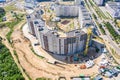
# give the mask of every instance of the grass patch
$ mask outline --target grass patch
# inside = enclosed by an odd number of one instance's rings
[[[14,26],[20,23],[24,18],[24,14],[11,13],[14,14],[15,20],[14,21],[5,23],[6,26],[10,28],[10,30],[7,34],[6,37],[10,44],[11,41],[10,40],[11,35],[14,30]]]
[[[112,16],[107,12],[106,12],[108,16],[112,19]]]
[[[116,32],[112,26],[109,22],[105,23],[104,23],[112,37],[114,38],[116,42],[120,42],[120,35],[117,33]]]
[[[111,49],[112,53],[116,58],[120,59],[120,57],[116,52],[115,50]]]
[[[2,28],[6,26],[4,23],[0,23],[0,28]]]
[[[69,25],[71,30],[74,29],[74,22],[73,22]]]
[[[97,16],[93,13],[92,15],[95,20],[97,20]]]
[[[10,44],[11,41],[10,40],[11,35],[14,30],[13,31],[14,26],[18,24],[18,22],[19,24],[21,20],[17,20],[15,21],[6,23],[5,25],[10,28],[10,30],[7,34],[6,37]]]
[[[44,57],[37,54],[36,53],[32,47],[31,50],[36,56],[37,56],[42,59],[44,59]]]
[[[109,18],[105,16],[105,15],[99,7],[95,4],[94,3],[92,0],[89,0],[89,1],[91,5],[94,9],[98,15],[100,19],[101,17],[101,19],[104,18],[102,19],[107,19]]]
[[[9,4],[11,5],[8,5],[4,7],[5,11],[9,11],[13,10],[13,11],[17,10],[17,9],[14,4]]]
[[[105,36],[106,33],[101,24],[98,24],[98,26],[100,29],[103,35],[104,34]]]
[[[0,8],[0,22],[2,22],[2,18],[4,17],[6,13],[4,9],[2,8]]]
[[[117,20],[117,25],[120,29],[120,20]]]

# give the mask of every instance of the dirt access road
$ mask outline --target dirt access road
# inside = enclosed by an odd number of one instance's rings
[[[21,25],[21,23],[17,25],[16,25],[13,32],[11,37],[13,41],[13,47],[9,44],[7,40],[4,43],[10,50],[13,56],[14,57],[15,57],[13,51],[14,50],[16,50],[20,64],[20,65],[19,65],[19,64],[15,58],[14,59],[16,62],[19,68],[19,66],[21,65],[24,69],[27,74],[33,79],[31,80],[35,80],[36,78],[43,77],[47,77],[52,79],[53,80],[58,79],[60,75],[61,76],[64,76],[68,79],[66,80],[70,80],[70,77],[75,76],[79,76],[79,74],[84,74],[88,75],[87,74],[91,75],[97,72],[97,70],[98,66],[95,65],[94,67],[89,69],[81,70],[79,67],[80,63],[79,65],[78,63],[76,68],[74,64],[68,64],[62,65],[60,64],[56,65],[50,64],[46,62],[46,59],[42,59],[34,54],[31,50],[30,47],[31,49],[30,45],[30,41],[28,39],[24,38],[23,33],[21,30],[22,23]],[[10,31],[7,29],[3,29],[5,30],[1,30],[2,37],[5,38],[5,35],[3,35],[4,33]],[[46,52],[40,48],[41,49],[40,51],[44,53]],[[96,63],[98,63],[98,59],[95,59]],[[26,79],[27,80],[29,79],[24,76]],[[23,73],[24,75],[24,72]]]
[[[29,79],[25,73],[24,72],[21,66],[18,61],[18,60],[14,54],[14,49],[10,44],[6,38],[6,34],[8,33],[10,29],[7,27],[2,27],[4,28],[0,28],[0,35],[3,39],[3,41],[2,41],[5,46],[6,44],[6,46],[10,51],[13,58],[18,67],[26,80],[30,80]],[[19,27],[24,24],[25,21],[20,22],[18,25],[14,26],[16,27]]]
[[[35,80],[36,78],[43,77],[47,77],[52,79],[53,80],[58,79],[60,75],[61,76],[64,76],[68,79],[66,80],[70,80],[70,77],[75,76],[79,76],[79,74],[94,74],[94,72],[98,72],[97,71],[98,66],[95,66],[92,68],[84,70],[81,70],[79,67],[80,64],[77,64],[77,67],[74,66],[74,64],[70,64],[62,65],[60,64],[56,65],[50,64],[46,62],[46,59],[42,59],[37,56],[31,51],[30,42],[28,39],[24,38],[23,33],[21,29],[21,27],[23,24],[23,22],[21,22],[21,23],[15,26],[14,29],[14,30],[11,37],[13,41],[13,46],[10,45],[7,40],[3,42],[5,43],[4,44],[9,48],[12,55],[16,63],[20,69],[24,76],[26,80],[28,80],[28,79],[25,75],[25,74],[21,68],[20,66],[22,66],[27,74],[33,79],[31,80]],[[0,33],[3,38],[5,38],[6,33],[10,30],[6,28],[2,30],[1,29]],[[14,55],[13,51],[14,49],[17,53],[20,64],[18,62]],[[40,48],[41,49],[40,51],[44,53],[46,52]],[[89,73],[86,73],[87,72]]]

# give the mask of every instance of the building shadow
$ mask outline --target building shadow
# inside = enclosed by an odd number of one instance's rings
[[[48,52],[52,57],[56,59],[56,61],[55,63],[59,63],[59,64],[61,63],[57,62],[58,61],[69,64],[77,64],[84,63],[90,60],[94,60],[99,57],[102,53],[99,51],[98,53],[94,47],[90,47],[88,50],[88,52],[85,56],[84,53],[84,52],[74,54],[66,55],[60,55],[49,52]]]
[[[50,1],[52,0],[35,0],[38,2],[45,2]]]

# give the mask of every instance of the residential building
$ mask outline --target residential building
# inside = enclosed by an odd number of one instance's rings
[[[95,3],[100,6],[104,5],[105,1],[106,0],[94,0]]]
[[[86,27],[92,26],[93,24],[92,18],[90,14],[84,5],[80,5],[79,10],[79,20],[80,26],[81,28]]]
[[[83,0],[75,0],[75,4],[77,5],[81,5],[81,1]]]
[[[107,2],[105,6],[108,11],[113,18],[120,18],[120,2]]]
[[[56,5],[55,12],[56,12],[56,16],[58,17],[62,16],[60,17],[77,17],[78,16],[79,8],[78,6],[74,5]]]
[[[55,54],[66,55],[74,54],[80,52],[84,51],[86,45],[87,39],[87,33],[85,31],[79,30],[75,30],[65,33],[54,30],[51,30],[44,25],[44,22],[42,22],[40,23],[41,20],[37,20],[39,19],[35,20],[34,21],[34,30],[36,31],[34,31],[42,48],[47,51]],[[41,24],[41,23],[45,26],[40,26]]]
[[[27,17],[27,21],[29,28],[29,30],[32,35],[36,36],[35,33],[33,21],[35,19],[41,19],[40,13],[38,11],[36,12],[37,11],[34,12],[29,15],[27,15],[26,19]]]
[[[35,0],[25,0],[25,6],[24,4],[25,8],[29,8],[32,9],[36,7],[37,5],[37,1]]]
[[[38,40],[42,48],[47,51],[55,54],[66,55],[74,54],[80,52],[84,51],[85,47],[86,49],[86,44],[88,36],[87,34],[87,30],[86,28],[82,30],[79,30],[79,29],[68,32],[65,33],[60,31],[49,29],[49,28],[46,24],[45,26],[45,21],[44,21],[41,19],[39,18],[31,20],[33,19],[29,19],[33,17],[27,17],[28,21],[28,22],[30,33],[32,33],[32,35],[34,35]],[[91,42],[91,38],[90,36],[90,40],[89,44]]]
[[[61,23],[60,26],[58,24],[57,27],[55,25],[47,24],[44,17],[40,16],[41,15],[38,11],[37,13],[36,11],[31,14],[30,13],[27,17],[27,20],[29,28],[29,32],[37,38],[41,47],[45,50],[52,53],[62,55],[69,55],[83,52],[86,48],[86,45],[90,46],[91,44],[92,38],[91,33],[89,36],[88,32],[88,28],[87,30],[86,25],[87,27],[91,26],[92,22],[91,17],[89,13],[85,7],[86,6],[70,5],[57,5],[56,7],[55,5],[56,11],[56,15],[53,19],[56,17],[62,19],[62,17],[72,17],[73,19],[65,20],[58,23]],[[68,31],[63,30],[65,29],[59,30],[59,28],[64,27],[71,27],[69,26],[71,23],[73,23],[72,25],[73,29]],[[76,25],[72,22],[73,20],[74,18],[78,23],[80,22],[82,28],[81,29],[77,28],[74,28],[79,25],[77,23]],[[55,21],[51,21],[54,23],[54,22],[56,23]],[[79,21],[79,19],[82,20],[82,21]],[[81,14],[83,15],[78,15]],[[79,18],[76,18],[77,17]],[[83,25],[82,23],[83,22]]]

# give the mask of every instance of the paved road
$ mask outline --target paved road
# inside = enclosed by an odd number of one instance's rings
[[[117,43],[113,41],[110,35],[110,34],[107,29],[104,28],[105,32],[106,30],[106,35],[102,35],[102,33],[100,37],[101,37],[105,40],[103,41],[108,41],[110,45],[114,48],[117,53],[119,53],[120,52],[120,47],[119,49],[118,44],[115,44]],[[89,0],[85,0],[87,1],[87,4],[88,2],[91,10],[90,11],[89,9],[90,13],[94,13],[96,16],[96,13],[92,7],[89,2]],[[103,22],[103,19],[102,21],[99,17],[98,20],[98,22],[101,23]],[[99,27],[97,26],[98,30],[100,31]],[[93,20],[95,23],[97,25],[95,21],[94,18]],[[98,18],[98,15],[97,16]],[[120,55],[120,54],[119,54],[119,55]]]

